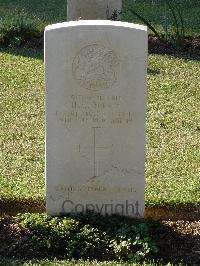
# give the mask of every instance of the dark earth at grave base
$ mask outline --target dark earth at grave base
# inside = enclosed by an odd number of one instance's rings
[[[196,37],[188,37],[178,40],[167,40],[158,38],[150,35],[148,41],[149,51],[150,53],[161,54],[166,54],[175,56],[180,57],[189,57],[193,58],[198,59],[200,58],[200,36]],[[30,37],[26,39],[18,46],[30,48],[43,49],[44,45],[44,40],[43,36],[39,36],[41,37]],[[4,43],[0,42],[0,47],[6,47]]]
[[[198,37],[190,37],[182,39],[178,41],[165,41],[167,40],[156,38],[158,37],[149,36],[148,44],[150,53],[160,54],[164,54],[173,55],[179,57],[193,57],[199,60],[200,56],[200,36]]]
[[[181,261],[187,265],[200,265],[200,221],[189,221],[179,220],[175,221],[167,220],[160,220],[159,225],[155,223],[151,230],[152,230],[151,234],[155,236],[156,241],[159,246],[160,250],[157,254],[155,258],[156,260],[160,261],[176,263]],[[25,229],[21,228],[18,224],[16,224],[13,217],[4,215],[0,219],[0,256],[11,258],[24,259],[31,259],[38,258],[36,259],[48,258],[47,254],[40,252],[36,251],[33,247],[31,243],[31,239],[32,233],[30,229]]]
[[[199,58],[200,56],[200,36],[198,37],[188,37],[175,42],[176,41],[165,41],[167,40],[156,38],[158,37],[149,36],[148,42],[149,50],[150,53],[163,54],[164,54],[187,57],[195,57]],[[27,44],[29,47],[36,48],[43,48],[43,44],[44,42],[43,37],[39,38],[31,38],[27,40]]]

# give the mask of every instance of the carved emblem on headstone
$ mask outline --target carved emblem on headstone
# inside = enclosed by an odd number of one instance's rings
[[[72,68],[74,77],[77,82],[81,87],[94,91],[102,90],[106,90],[112,87],[116,81],[118,76],[119,70],[119,59],[114,51],[104,46],[96,44],[92,44],[85,47],[80,50],[77,54],[74,59]]]

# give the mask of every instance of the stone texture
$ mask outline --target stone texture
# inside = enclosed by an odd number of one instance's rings
[[[89,20],[94,19],[110,19],[119,20],[122,6],[122,0],[68,0],[68,21],[72,20],[87,19]]]
[[[144,169],[145,155],[145,123],[146,101],[147,35],[146,27],[128,23],[105,21],[101,21],[82,21],[57,24],[46,27],[45,35],[46,99],[46,187],[47,213],[53,215],[70,212],[84,212],[88,210],[109,214],[116,213],[131,216],[144,216],[144,191],[145,177]]]

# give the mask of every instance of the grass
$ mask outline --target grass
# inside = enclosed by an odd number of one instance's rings
[[[200,111],[199,107],[200,101],[200,96],[199,92],[200,88],[200,62],[166,56],[152,55],[149,58],[149,67],[158,71],[160,73],[154,75],[150,74],[148,78],[149,97],[148,98],[147,129],[147,133],[148,149],[146,167],[147,180],[146,199],[147,203],[158,204],[167,203],[171,204],[176,203],[200,203],[200,168],[199,164],[200,152],[199,134],[200,136],[199,123]]]
[[[5,23],[8,21],[13,20],[18,17],[27,17],[34,22],[37,26],[39,28],[43,31],[44,26],[58,22],[65,21],[66,19],[67,9],[66,0],[60,0],[59,2],[56,0],[49,0],[48,3],[44,0],[35,0],[31,1],[23,0],[18,0],[14,1],[10,0],[2,0],[0,6],[0,17],[2,22]]]
[[[146,184],[146,205],[167,204],[200,204],[200,178],[199,157],[200,145],[199,141],[200,127],[199,123],[200,111],[200,96],[199,92],[200,76],[200,62],[198,61],[159,55],[149,55],[148,94],[147,135]],[[15,50],[1,50],[0,63],[1,78],[0,82],[2,103],[1,108],[2,113],[1,120],[1,156],[0,199],[16,199],[20,200],[33,198],[38,199],[44,199],[44,82],[42,52],[37,50],[25,49]]]
[[[31,52],[31,56],[38,56],[38,51],[34,50],[29,50],[26,56],[15,56],[10,53],[5,52],[1,53],[0,66],[0,72],[1,79],[0,83],[2,103],[1,108],[2,113],[1,124],[2,153],[1,160],[1,179],[0,183],[1,191],[0,198],[27,198],[31,197],[40,198],[44,198],[44,110],[44,103],[43,64],[41,59],[34,58],[28,57]]]
[[[60,0],[59,2],[55,0],[49,0],[47,5],[45,0],[35,0],[31,1],[23,0],[2,0],[0,6],[0,24],[9,24],[19,19],[28,20],[33,23],[35,27],[41,31],[43,31],[44,26],[58,22],[66,21],[67,7],[66,0]],[[172,17],[172,13],[167,9],[165,7],[164,0],[156,0],[152,1],[146,0],[124,0],[123,16],[123,20],[132,22],[141,23],[134,15],[127,11],[127,6],[132,6],[134,10],[143,16],[155,26],[158,31],[163,33],[163,30],[165,26],[165,15],[167,18],[167,22],[169,30],[173,32],[173,26],[174,22]],[[172,0],[174,7],[177,5],[183,17],[186,35],[200,35],[199,29],[200,19],[199,15],[200,9],[200,5],[197,0],[185,0],[181,2],[178,0]],[[180,26],[180,19],[178,22]]]
[[[3,258],[0,257],[0,265],[3,266],[41,266],[45,265],[52,266],[99,266],[156,266],[160,265],[167,266],[173,266],[173,264],[168,264],[170,263],[164,264],[159,264],[155,262],[134,263],[120,263],[115,261],[111,262],[110,261],[106,262],[90,261],[89,260],[87,261],[80,260],[76,261],[74,260],[66,261],[62,261],[54,259],[50,260],[33,260],[25,261],[13,259],[9,259]],[[182,265],[180,264],[179,264],[180,266]]]
[[[141,15],[149,21],[156,28],[158,32],[164,34],[167,25],[168,30],[168,34],[170,33],[174,34],[176,27],[174,27],[174,19],[171,11],[166,4],[166,0],[135,0],[137,1],[131,0],[123,0],[124,6],[124,11],[123,20],[131,22],[136,22],[141,23],[141,21],[137,19],[134,15],[127,11],[127,8],[131,6],[137,13]],[[178,13],[176,7],[178,9],[182,16],[186,36],[195,36],[193,35],[199,36],[200,34],[199,26],[200,22],[199,11],[200,13],[200,3],[195,0],[186,0],[182,1],[176,0],[168,0],[171,4],[176,15],[179,29],[181,26],[181,20]]]

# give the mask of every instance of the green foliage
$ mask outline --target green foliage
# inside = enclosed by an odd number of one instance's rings
[[[12,18],[4,20],[2,18],[0,21],[0,45],[9,46],[20,46],[26,44],[29,39],[34,38],[42,37],[44,31],[40,31],[37,27],[34,20],[28,17],[29,16],[25,13],[22,12],[18,14],[15,14]]]
[[[173,39],[178,41],[183,38],[185,37],[184,21],[181,12],[177,6],[172,4],[171,0],[163,0],[163,4],[166,6],[165,11],[165,21],[164,25],[165,35],[164,34],[165,39]],[[130,4],[127,9],[131,14],[137,18],[143,23],[153,32],[156,37],[160,38],[164,37],[156,30],[156,27],[154,27],[152,22],[147,18],[146,18],[141,14],[140,14],[134,10],[134,5],[132,5]],[[171,12],[173,20],[173,22],[174,32],[171,32],[171,35],[168,31],[167,18],[167,9]],[[156,13],[155,11],[155,15],[156,17]]]
[[[150,226],[150,222],[139,220],[129,219],[125,217],[113,216],[109,217],[109,216],[104,217],[93,213],[89,213],[86,215],[81,214],[77,216],[59,217],[51,217],[44,214],[25,214],[17,216],[16,220],[22,227],[29,228],[32,234],[32,243],[35,248],[47,252],[49,255],[62,257],[66,259],[74,258],[75,259],[100,259],[107,258],[127,261],[140,261],[157,252],[158,248],[149,232]]]
[[[160,35],[150,21],[149,21],[141,15],[135,11],[132,7],[129,7],[128,9],[132,15],[136,16],[139,20],[143,23],[154,33],[156,37],[160,38]]]
[[[131,22],[140,23],[147,25],[149,29],[154,35],[158,37],[158,35],[161,37],[171,41],[179,40],[185,36],[199,36],[199,29],[200,19],[199,15],[200,9],[200,5],[199,1],[195,0],[186,0],[182,1],[176,0],[156,0],[152,1],[146,0],[136,0],[138,1],[130,0],[123,0],[123,20]]]
[[[179,41],[185,37],[184,21],[183,18],[181,11],[179,9],[176,4],[174,6],[171,0],[164,0],[165,3],[168,8],[171,12],[172,13],[173,21],[175,31],[174,35],[173,32],[170,37],[167,31],[165,36],[172,38],[173,38],[178,41]],[[168,28],[167,26],[166,29]]]

